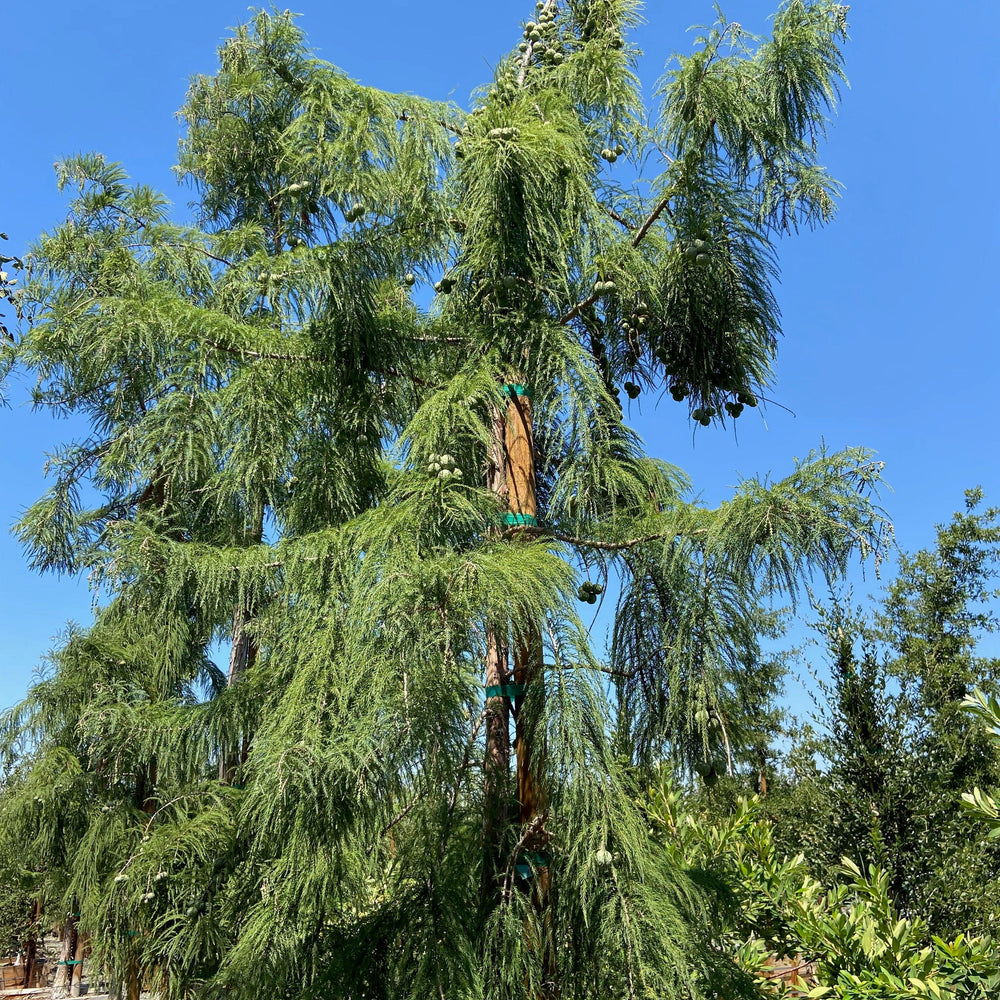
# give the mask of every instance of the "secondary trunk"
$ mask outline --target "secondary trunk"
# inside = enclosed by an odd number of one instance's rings
[[[78,927],[74,925],[76,941],[73,950],[73,960],[70,989],[70,997],[78,997],[82,995],[83,987],[83,981],[84,957],[87,950],[87,936],[79,931]]]
[[[32,916],[27,938],[24,945],[24,969],[23,988],[27,989],[34,985],[36,967],[38,927],[41,916],[41,901],[35,900],[32,907]]]
[[[77,922],[75,914],[70,913],[62,929],[60,944],[60,957],[53,981],[52,994],[53,1000],[59,1000],[69,995],[74,973],[78,938]]]

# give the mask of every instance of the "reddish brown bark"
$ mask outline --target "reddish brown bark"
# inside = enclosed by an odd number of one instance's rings
[[[485,728],[483,846],[484,858],[481,893],[482,904],[486,910],[493,905],[497,897],[497,877],[504,864],[503,852],[504,834],[509,823],[508,788],[510,769],[509,703],[505,695],[486,695]],[[486,646],[485,679],[487,690],[508,684],[510,680],[506,625],[498,626],[490,623],[487,627]],[[494,413],[493,440],[487,468],[486,487],[500,496],[507,492],[504,441],[505,412],[498,407]]]
[[[504,446],[509,512],[534,519],[537,513],[536,482],[531,401],[529,395],[511,395],[508,403],[504,432]],[[546,806],[545,794],[539,779],[540,760],[532,725],[522,710],[526,695],[521,692],[515,701],[518,800],[520,804],[520,822],[527,825],[543,818]],[[514,680],[520,691],[526,692],[529,686],[543,684],[541,630],[532,622],[515,639]],[[540,849],[544,844],[526,844],[532,850]],[[531,839],[539,840],[540,833]]]
[[[545,854],[549,839],[545,827],[547,800],[543,777],[544,761],[544,738],[539,728],[539,717],[544,697],[543,651],[540,623],[530,621],[514,637],[514,679],[518,692],[515,701],[517,784],[521,830],[520,841],[525,850]],[[537,515],[536,474],[531,400],[529,394],[509,395],[504,432],[504,446],[509,512],[533,520]],[[545,979],[552,984],[556,974],[555,952],[550,904],[551,874],[548,864],[536,864],[531,889],[538,923],[534,929],[525,926],[530,947],[539,955]],[[546,986],[538,996],[553,996],[553,990]]]
[[[27,938],[24,947],[25,954],[23,988],[27,989],[33,986],[36,974],[37,960],[37,942],[38,928],[41,916],[41,904],[39,900],[34,900],[32,907],[32,915]]]

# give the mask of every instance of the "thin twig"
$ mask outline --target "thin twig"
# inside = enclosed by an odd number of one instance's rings
[[[420,800],[420,796],[417,796],[395,816],[392,818],[382,830],[379,836],[379,840],[392,830],[391,829],[404,819],[410,813]],[[377,844],[370,844],[366,851],[366,856],[371,856]]]
[[[605,210],[610,218],[622,225],[626,230],[631,231],[634,229],[634,225],[613,209],[605,206]]]

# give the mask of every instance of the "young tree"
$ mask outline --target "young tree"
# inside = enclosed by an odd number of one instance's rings
[[[113,678],[75,701],[77,759],[86,778],[126,775],[130,805],[113,846],[66,856],[85,925],[136,992],[143,972],[178,996],[214,985],[240,995],[328,990],[346,996],[737,995],[741,979],[712,941],[712,900],[651,843],[629,770],[665,752],[701,760],[725,733],[767,595],[794,591],[808,567],[836,576],[853,553],[877,550],[887,525],[867,496],[881,469],[864,451],[812,456],[777,484],[751,480],[715,511],[688,501],[681,473],[644,455],[615,397],[666,387],[701,426],[737,419],[766,385],[778,333],[773,240],[784,230],[830,217],[834,185],[818,164],[817,143],[839,79],[845,9],[829,3],[786,2],[764,42],[723,20],[663,81],[655,121],[647,126],[627,36],[639,13],[631,0],[543,3],[470,112],[364,89],[309,53],[290,15],[260,15],[221,49],[219,74],[192,82],[180,168],[199,192],[197,227],[171,226],[158,200],[94,156],[67,162],[63,176],[82,185],[72,220],[38,245],[35,319],[21,354],[40,374],[39,402],[85,410],[95,439],[59,458],[54,491],[27,514],[20,530],[39,567],[96,570],[110,602],[87,637],[88,666]],[[572,599],[594,603],[609,573],[625,578],[612,658],[616,699]],[[615,178],[618,158],[656,167],[650,193]],[[206,655],[218,637],[232,642],[227,685]],[[418,276],[436,279],[434,307],[422,313],[410,295]],[[94,484],[105,502],[94,512],[79,507],[80,485]],[[81,843],[105,843],[100,819],[88,822]],[[193,695],[207,680],[218,694],[199,704]]]
[[[997,627],[989,604],[998,594],[994,587],[999,537],[996,508],[981,509],[982,492],[972,489],[966,493],[966,508],[938,529],[934,548],[900,555],[898,575],[887,585],[882,604],[871,617],[836,604],[820,611],[819,627],[829,646],[832,677],[823,708],[828,734],[818,747],[828,767],[809,784],[809,815],[785,811],[795,801],[774,807],[779,828],[790,824],[794,842],[815,845],[809,857],[818,875],[848,857],[865,868],[874,864],[886,873],[890,899],[902,915],[922,918],[934,933],[947,936],[988,929],[997,911],[996,895],[984,888],[996,882],[997,851],[977,833],[975,821],[958,810],[960,795],[973,786],[990,787],[1000,780],[995,748],[964,712],[963,704],[977,685],[992,693],[996,683],[996,660],[976,654],[978,642]]]
[[[998,623],[990,605],[1000,594],[995,584],[1000,551],[1000,508],[984,507],[981,489],[966,490],[964,510],[955,513],[948,524],[938,525],[934,548],[901,557],[898,575],[890,586],[877,621],[892,656],[888,670],[900,683],[900,702],[908,722],[912,757],[908,824],[900,840],[893,887],[903,907],[924,916],[934,930],[948,935],[972,927],[989,931],[998,908],[996,897],[982,889],[995,883],[1000,856],[976,834],[975,823],[954,808],[962,792],[975,785],[986,787],[1000,782],[1000,767],[992,740],[971,723],[962,705],[977,687],[990,694],[996,691],[998,661],[978,654],[977,646],[983,637],[997,631]]]

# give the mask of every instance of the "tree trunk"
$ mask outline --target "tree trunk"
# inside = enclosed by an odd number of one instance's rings
[[[521,824],[539,824],[544,818],[546,801],[539,779],[541,758],[534,746],[535,738],[534,727],[523,711],[528,685],[543,685],[541,633],[538,624],[531,622],[515,640],[514,677],[516,688],[515,708],[517,743],[517,782]],[[534,525],[537,511],[531,403],[528,394],[511,394],[508,402],[504,444],[509,511],[515,524]],[[528,850],[540,850],[543,844],[528,844]],[[532,703],[538,707],[540,699]]]
[[[37,941],[38,927],[41,916],[41,903],[37,899],[33,902],[32,911],[32,916],[27,938],[24,947],[25,954],[23,988],[27,989],[32,986],[35,976],[37,949]]]
[[[67,918],[62,928],[60,939],[60,956],[53,982],[52,994],[53,1000],[61,1000],[70,994],[70,988],[73,977],[75,955],[78,940],[77,921],[75,916],[72,912]]]
[[[139,768],[136,778],[134,798],[135,806],[151,817],[156,811],[156,803],[154,795],[157,778],[157,764],[155,758],[146,765]]]
[[[52,985],[52,1000],[62,1000],[68,995],[68,991],[71,967],[68,963],[72,957],[73,947],[73,935],[69,919],[62,929],[60,937],[60,954]]]
[[[241,599],[235,608],[233,620],[233,636],[230,657],[227,683],[230,688],[255,664],[259,649],[256,641],[251,635],[248,627],[256,612],[249,600]],[[250,734],[244,733],[234,746],[224,747],[220,755],[219,766],[219,780],[230,785],[234,780],[238,766],[245,761],[249,752]],[[247,540],[250,544],[259,545],[263,538],[264,509],[261,503],[254,514],[254,523]]]
[[[78,927],[74,921],[74,932],[76,939],[75,946],[73,950],[73,961],[70,988],[70,997],[80,997],[82,992],[83,978],[83,968],[84,956],[87,949],[86,935],[79,932]]]
[[[138,959],[134,956],[130,956],[127,962],[125,974],[125,1000],[139,1000],[141,991],[141,980]]]
[[[533,854],[532,897],[538,917],[538,932],[529,934],[529,944],[538,954],[541,969],[547,982],[552,983],[555,977],[555,953],[550,908],[551,876],[546,851],[549,839],[545,829],[547,801],[542,774],[544,767],[544,736],[539,728],[544,700],[543,650],[540,623],[531,621],[515,637],[514,664],[517,783],[522,847]],[[510,519],[514,525],[535,525],[537,512],[536,483],[531,397],[519,386],[507,387],[508,402],[504,433],[504,446]],[[546,986],[540,996],[548,996],[552,991]]]
[[[508,806],[510,763],[509,711],[506,696],[487,693],[485,717],[486,747],[484,765],[484,792],[485,808],[483,822],[484,863],[482,885],[482,898],[485,909],[490,909],[496,899],[497,877],[504,864],[503,852],[504,834],[509,822]],[[508,683],[507,649],[497,629],[490,629],[487,635],[486,674],[486,688],[501,688]]]
[[[140,767],[136,780],[134,799],[136,807],[151,817],[156,813],[156,800],[154,795],[158,772],[157,763],[155,757],[146,767]],[[124,994],[126,1000],[138,1000],[141,982],[138,958],[134,953],[127,958],[120,982],[112,974],[112,993],[117,989]],[[130,931],[130,936],[134,933]],[[134,948],[134,943],[130,949]]]
[[[485,683],[486,687],[485,734],[483,844],[483,867],[481,887],[481,902],[484,914],[494,906],[498,897],[498,876],[505,863],[503,855],[505,835],[509,822],[510,741],[509,726],[509,700],[503,689],[510,681],[506,626],[488,625],[486,639]],[[494,413],[492,446],[486,476],[486,487],[501,496],[507,490],[505,470],[505,412],[497,407]]]

